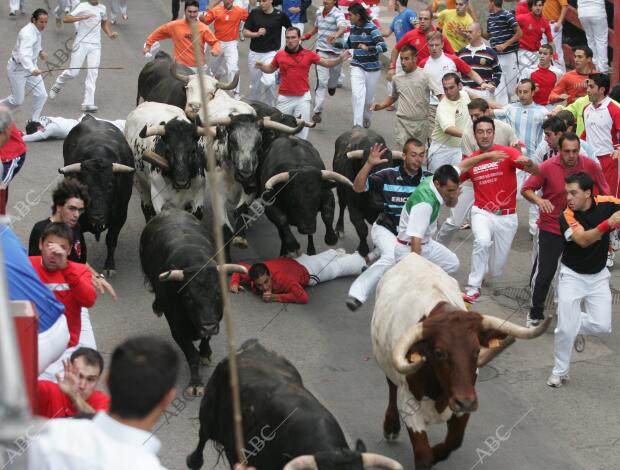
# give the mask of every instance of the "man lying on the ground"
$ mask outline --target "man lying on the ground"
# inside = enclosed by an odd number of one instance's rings
[[[228,289],[235,294],[244,289],[240,283],[248,284],[254,293],[261,295],[265,302],[283,302],[304,304],[308,302],[308,295],[304,288],[345,276],[359,275],[362,271],[371,261],[372,253],[363,258],[359,253],[347,254],[342,250],[330,249],[324,252],[311,256],[305,254],[295,259],[284,257],[253,264],[238,263],[250,269],[248,275],[233,273]]]
[[[96,350],[82,346],[72,353],[69,360],[64,362],[64,377],[57,376],[58,383],[42,380],[38,380],[38,402],[37,415],[49,418],[59,418],[75,416],[79,413],[93,414],[101,410],[105,411],[109,408],[110,398],[102,392],[95,390],[103,371],[103,358]]]
[[[49,139],[65,139],[73,127],[77,126],[86,115],[84,114],[78,119],[73,119],[58,117],[41,116],[39,121],[30,121],[26,124],[25,131],[23,138],[24,142],[30,142],[41,141]],[[111,123],[124,133],[125,124],[125,120],[109,120],[94,118],[99,120],[106,121]]]

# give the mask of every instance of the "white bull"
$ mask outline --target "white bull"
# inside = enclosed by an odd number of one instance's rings
[[[152,102],[144,102],[129,114],[126,123],[125,136],[133,152],[136,170],[135,185],[140,194],[142,209],[147,221],[155,215],[160,213],[165,206],[186,210],[201,219],[203,213],[205,190],[205,162],[200,140],[206,133],[205,129],[189,121],[182,109],[175,106]]]
[[[467,311],[457,282],[440,268],[422,257],[412,253],[386,273],[378,287],[371,326],[371,332],[374,356],[388,379],[389,397],[383,428],[385,439],[392,440],[398,436],[401,417],[408,429],[412,443],[417,470],[431,468],[433,463],[446,459],[450,453],[461,445],[469,414],[478,408],[475,386],[478,369],[514,342],[514,338],[531,339],[543,333],[549,325],[551,317],[537,328],[525,328],[496,317]],[[427,424],[447,421],[448,428],[446,441],[431,448],[426,433]]]

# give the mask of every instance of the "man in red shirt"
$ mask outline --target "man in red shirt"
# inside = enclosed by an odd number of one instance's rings
[[[235,294],[244,289],[239,283],[248,284],[253,292],[260,294],[265,302],[275,302],[307,304],[309,297],[304,287],[346,276],[359,275],[367,264],[368,258],[363,257],[356,252],[351,255],[339,250],[330,249],[319,254],[310,256],[305,254],[295,259],[284,257],[251,265],[244,263],[238,263],[249,269],[248,275],[233,273],[228,289]]]
[[[524,78],[530,73],[535,70],[538,62],[538,54],[543,35],[546,35],[547,41],[553,48],[553,38],[549,23],[542,15],[544,0],[528,0],[527,3],[530,13],[515,16],[523,34],[519,41],[518,60],[520,71],[520,77]]]
[[[58,383],[42,380],[38,380],[38,402],[37,415],[49,418],[59,418],[70,417],[80,413],[93,414],[98,411],[107,411],[110,403],[110,397],[96,389],[98,383],[103,370],[103,358],[95,349],[82,347],[72,353],[69,360],[64,362],[64,377],[57,375]]]
[[[309,89],[309,70],[314,63],[327,68],[335,67],[351,56],[347,50],[337,58],[333,59],[322,58],[316,52],[305,49],[300,45],[301,39],[301,31],[295,27],[288,27],[285,34],[286,45],[284,49],[277,52],[271,64],[264,64],[257,61],[255,67],[266,73],[272,73],[280,69],[280,84],[276,107],[283,113],[300,117],[307,122],[311,122],[311,95]],[[309,127],[304,127],[297,137],[307,139]]]
[[[51,289],[58,300],[64,305],[70,336],[67,350],[61,359],[66,359],[76,346],[94,347],[94,344],[83,344],[81,336],[81,307],[91,308],[94,304],[97,296],[92,280],[92,275],[88,266],[83,264],[72,262],[67,260],[72,248],[72,232],[68,225],[62,222],[52,222],[43,230],[39,244],[42,256],[30,256],[30,260],[41,281]],[[58,361],[48,368],[44,376],[53,379],[56,371],[61,370],[62,363]]]
[[[588,75],[594,72],[595,68],[592,61],[593,53],[591,49],[587,46],[577,46],[573,48],[575,70],[570,71],[563,75],[550,93],[549,100],[552,104],[566,100],[567,105],[572,103],[578,98],[586,95]]]
[[[430,56],[430,51],[427,42],[427,34],[437,30],[432,24],[432,13],[426,9],[418,12],[418,26],[404,35],[394,48],[391,55],[390,74],[392,75],[396,73],[396,68],[400,50],[405,44],[409,44],[415,47],[418,51],[417,60],[418,67],[421,61]],[[454,55],[455,51],[450,44],[449,40],[443,34],[443,52]]]
[[[210,9],[206,15],[200,17],[201,21],[208,25],[214,23],[215,36],[218,40],[220,45],[221,53],[213,59],[210,65],[211,72],[221,80],[230,83],[239,69],[238,43],[240,27],[241,23],[247,20],[249,13],[247,9],[233,4],[233,0],[223,0],[222,4]],[[235,99],[239,99],[240,84],[238,83],[235,89]],[[226,68],[226,74],[224,74],[223,66],[225,62]]]
[[[516,209],[517,178],[515,170],[519,169],[538,175],[538,166],[514,148],[494,145],[495,124],[492,118],[484,116],[475,121],[473,125],[475,139],[480,149],[466,158],[471,158],[486,153],[490,155],[502,153],[507,157],[499,161],[482,161],[460,176],[462,181],[471,180],[473,184],[475,201],[471,211],[471,224],[474,237],[471,266],[466,292],[464,298],[469,302],[475,302],[480,295],[482,281],[487,271],[492,276],[500,275],[507,259],[518,225]]]
[[[22,135],[13,122],[13,117],[11,112],[5,105],[0,105],[0,159],[2,163],[2,174],[0,174],[0,214],[5,214],[8,200],[8,187],[11,181],[21,168],[25,160],[27,147],[22,138]]]
[[[533,98],[534,102],[550,109],[552,108],[549,98],[550,94],[558,81],[562,76],[562,71],[552,65],[553,49],[550,44],[542,44],[539,49],[539,60],[537,69],[532,72],[529,68],[525,78],[530,78],[536,85],[536,89]]]
[[[594,195],[609,194],[609,187],[602,172],[600,165],[591,159],[580,154],[580,138],[572,132],[566,132],[560,137],[559,144],[561,153],[543,162],[539,168],[540,174],[528,178],[521,189],[521,193],[525,199],[539,207],[540,213],[537,221],[538,231],[534,246],[535,256],[530,279],[531,293],[531,306],[527,321],[527,326],[537,326],[544,318],[544,307],[549,289],[558,267],[559,260],[564,248],[564,237],[560,230],[559,216],[566,207],[566,200],[565,177],[577,172],[585,172],[592,176],[597,191]],[[542,190],[542,195],[537,194],[537,190]]]

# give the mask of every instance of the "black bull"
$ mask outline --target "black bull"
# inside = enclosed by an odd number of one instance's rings
[[[80,218],[80,224],[83,230],[94,233],[98,241],[102,232],[107,229],[106,241],[107,255],[104,265],[105,274],[114,274],[116,268],[114,256],[120,231],[126,221],[129,201],[132,193],[134,165],[132,152],[123,134],[111,123],[94,119],[87,115],[80,123],[71,130],[64,142],[63,149],[64,167],[58,171],[68,177],[75,177],[88,187],[90,203]]]
[[[299,371],[285,358],[265,349],[256,339],[245,341],[237,353],[240,391],[242,406],[242,421],[246,442],[242,454],[248,465],[261,470],[297,470],[313,468],[320,470],[361,470],[368,467],[403,470],[399,463],[379,455],[366,453],[363,443],[358,441],[355,451],[350,450],[341,427],[331,412],[320,403],[304,386]],[[217,366],[207,385],[207,392],[201,403],[199,440],[196,450],[187,457],[187,467],[198,470],[203,464],[203,451],[207,441],[212,440],[221,445],[231,467],[237,462],[234,440],[228,359],[224,359]]]
[[[185,82],[179,80],[172,75],[170,71],[172,63],[172,59],[170,55],[163,51],[158,51],[155,58],[144,66],[139,75],[138,82],[138,91],[136,101],[136,106],[138,105],[141,97],[145,101],[152,101],[164,103],[176,106],[184,110],[187,102],[185,87]]]

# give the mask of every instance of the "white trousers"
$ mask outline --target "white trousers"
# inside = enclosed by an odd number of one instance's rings
[[[379,251],[380,257],[359,276],[357,278],[350,287],[348,295],[353,297],[363,303],[365,302],[380,280],[385,272],[395,264],[394,253],[394,247],[396,243],[396,236],[389,230],[381,225],[374,223],[371,229],[371,237],[375,248]]]
[[[110,5],[110,21],[116,21],[117,17],[121,15],[127,15],[127,0],[111,0]]]
[[[256,62],[267,64],[271,63],[277,51],[272,51],[263,53],[255,52],[250,50],[248,54],[248,63],[250,78],[250,87],[249,99],[261,101],[271,106],[275,105],[277,94],[277,90],[275,74],[265,74],[260,70],[255,67]]]
[[[232,41],[220,41],[221,53],[217,56],[212,58],[210,67],[212,75],[216,77],[220,80],[227,83],[231,82],[234,76],[239,70],[239,66],[238,41],[234,40]],[[234,92],[239,94],[240,88],[239,82]]]
[[[59,316],[56,322],[46,331],[38,334],[38,374],[42,373],[53,363],[59,359],[67,348],[70,336],[65,314]]]
[[[338,78],[342,68],[342,63],[334,67],[329,68],[316,65],[317,82],[317,86],[315,94],[315,98],[314,113],[322,113],[326,94],[328,88],[336,88],[338,83]],[[339,56],[320,51],[318,53],[321,58],[329,59],[333,59]]]
[[[421,250],[421,256],[434,263],[448,273],[452,273],[457,271],[460,265],[459,259],[453,252],[443,245],[431,239],[422,245]],[[394,252],[395,261],[398,263],[409,254],[411,253],[411,247],[408,245],[403,245],[396,241]]]
[[[566,71],[565,63],[562,44],[562,38],[563,28],[561,24],[558,32],[554,31],[554,27],[557,22],[553,21],[550,21],[550,26],[553,38],[553,44],[556,52],[558,56],[558,60],[554,60],[554,65],[559,68],[562,72]],[[547,43],[545,34],[542,39],[541,44]]]
[[[440,229],[436,237],[437,241],[445,246],[449,246],[455,233],[459,230],[472,208],[474,203],[474,192],[472,184],[467,183],[461,185],[457,205],[451,209],[451,216],[445,220]]]
[[[363,126],[364,120],[370,120],[371,113],[370,108],[374,101],[374,96],[381,74],[380,70],[374,71],[366,71],[360,67],[354,66],[350,66],[351,86],[351,97],[353,112],[353,126]]]
[[[561,376],[568,374],[572,349],[577,334],[587,335],[607,333],[611,332],[612,299],[609,284],[610,273],[607,268],[595,274],[579,274],[561,263],[559,281],[559,294],[557,326],[555,330],[554,349],[554,361],[553,374]],[[585,307],[585,312],[580,311],[582,300]]]
[[[536,70],[538,66],[539,60],[538,52],[523,50],[519,49],[518,54],[519,78],[525,78],[530,76]],[[515,91],[517,83],[515,83],[512,90],[516,95],[516,91]]]
[[[96,350],[97,348],[88,309],[83,307],[81,310],[81,327],[80,336],[77,345],[67,348],[65,343],[65,349],[60,358],[50,364],[39,377],[40,380],[46,380],[54,382],[57,382],[56,374],[59,374],[62,378],[64,375],[64,370],[63,361],[68,360],[74,351],[81,347],[88,347]]]
[[[538,233],[538,228],[537,221],[539,217],[539,207],[535,204],[529,203],[528,214],[528,219],[529,233],[534,236]]]
[[[25,0],[9,0],[9,10],[12,11],[16,11],[20,10],[21,11],[25,11]]]
[[[32,76],[24,67],[10,59],[7,65],[7,75],[11,90],[11,95],[1,100],[0,103],[5,105],[12,110],[19,108],[23,103],[25,99],[26,88],[32,92],[33,102],[32,116],[31,120],[38,121],[42,110],[47,100],[47,94],[42,76]]]
[[[470,272],[467,285],[477,288],[481,287],[483,278],[487,272],[492,276],[500,276],[510,251],[511,245],[518,227],[518,219],[517,214],[503,215],[496,215],[474,206],[471,211],[471,222],[474,239]]]
[[[68,12],[74,8],[79,2],[79,0],[58,0],[58,4],[54,11],[54,15],[58,18],[64,17],[66,12]]]
[[[457,165],[462,161],[462,152],[461,147],[453,147],[433,141],[432,141],[428,151],[427,162],[428,171],[434,172],[441,166],[446,164]]]
[[[599,17],[578,17],[584,29],[588,44],[593,51],[593,60],[597,70],[602,73],[606,73],[609,71],[608,60],[608,33],[607,18],[604,13]]]
[[[498,54],[499,63],[502,70],[502,73],[500,83],[495,92],[495,98],[498,103],[505,105],[509,103],[509,97],[516,94],[516,89],[519,73],[517,52],[506,54]]]
[[[309,286],[313,286],[322,282],[326,282],[341,277],[359,275],[366,263],[363,257],[356,252],[349,254],[334,249],[330,249],[315,255],[308,255],[304,254],[297,258],[295,260],[306,268],[310,276]]]
[[[297,118],[300,117],[307,122],[311,122],[311,95],[308,90],[303,96],[288,96],[278,95],[276,108],[283,113],[292,115]],[[309,128],[304,126],[300,132],[296,136],[302,139],[307,140]]]
[[[80,43],[72,52],[69,66],[72,70],[67,69],[56,79],[55,86],[63,88],[67,81],[76,78],[80,71],[75,69],[82,67],[85,61],[89,68],[86,73],[83,106],[90,106],[94,105],[96,85],[98,74],[98,68],[100,64],[101,44]]]

